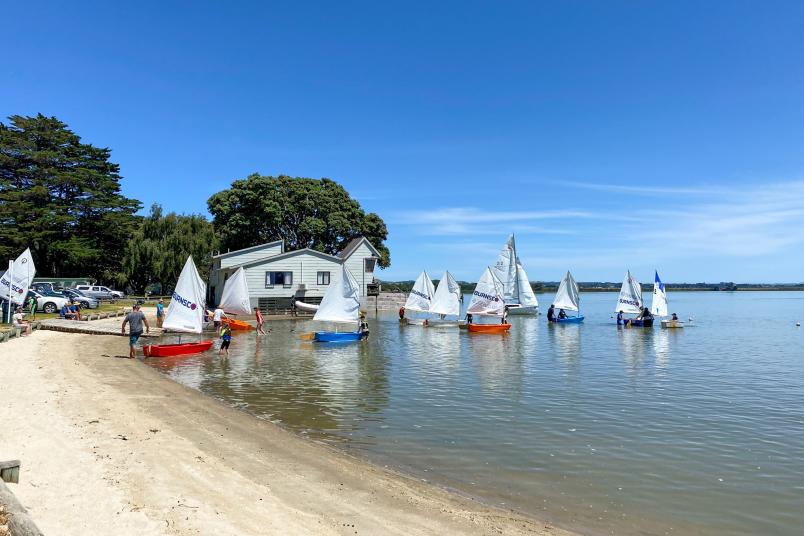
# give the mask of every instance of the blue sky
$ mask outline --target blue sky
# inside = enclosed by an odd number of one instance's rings
[[[513,230],[531,280],[558,280],[567,268],[580,280],[620,280],[628,267],[646,282],[657,267],[666,281],[804,281],[804,41],[801,36],[804,4],[797,2],[319,2],[197,2],[77,3],[7,2],[0,40],[0,115],[45,113],[59,117],[92,144],[113,148],[113,159],[121,164],[125,194],[181,212],[206,213],[207,197],[252,172],[334,178],[389,224],[392,267],[381,275],[386,279],[414,278],[423,267],[437,274],[447,267],[459,278],[475,280]]]

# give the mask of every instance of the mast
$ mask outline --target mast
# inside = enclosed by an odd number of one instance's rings
[[[511,237],[512,253],[513,259],[513,263],[515,274],[515,279],[514,283],[516,291],[516,303],[520,304],[519,285],[518,255],[516,251],[515,238],[514,234],[512,232]]]

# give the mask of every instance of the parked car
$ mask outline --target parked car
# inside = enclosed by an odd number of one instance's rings
[[[63,296],[45,295],[29,289],[28,297],[33,296],[37,299],[37,310],[47,313],[53,313],[57,312],[65,305],[69,303],[69,300]]]
[[[51,282],[36,282],[31,284],[30,288],[42,294],[54,294],[58,295],[61,290],[59,286]]]
[[[63,296],[80,304],[82,308],[89,309],[94,309],[100,306],[99,300],[90,296],[85,295],[81,291],[74,289],[64,289],[62,292]]]
[[[74,288],[83,294],[100,300],[112,300],[117,299],[107,287],[96,285],[79,285]]]

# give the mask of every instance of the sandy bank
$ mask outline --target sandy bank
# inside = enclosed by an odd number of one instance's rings
[[[64,535],[227,534],[568,534],[514,513],[494,509],[362,462],[306,440],[226,406],[175,383],[139,362],[109,357],[125,353],[127,340],[123,338],[38,332],[31,337],[0,344],[0,405],[3,409],[4,427],[0,428],[0,458],[20,458],[23,462],[20,484],[10,486],[46,534]]]

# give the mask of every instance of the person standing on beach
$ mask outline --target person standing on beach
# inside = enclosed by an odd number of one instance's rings
[[[229,356],[229,347],[231,340],[231,328],[227,325],[223,325],[220,331],[221,345],[219,351],[219,355],[225,350],[227,359]]]
[[[129,337],[130,351],[129,357],[133,359],[136,357],[136,353],[135,346],[139,338],[143,332],[143,323],[145,326],[145,332],[149,333],[150,327],[146,317],[140,310],[140,304],[135,304],[132,311],[125,316],[121,328],[121,333],[125,335],[126,324],[128,324],[130,329]]]
[[[35,320],[35,318],[37,307],[37,301],[35,296],[31,295],[28,300],[29,307],[31,320]]]
[[[266,333],[263,328],[264,324],[264,319],[259,308],[257,307],[254,308],[256,320],[257,334],[261,334],[265,335]]]
[[[156,304],[156,309],[157,327],[162,328],[163,323],[164,311],[164,307],[163,300],[161,297]]]

